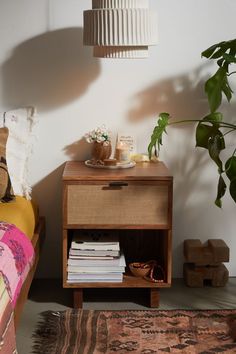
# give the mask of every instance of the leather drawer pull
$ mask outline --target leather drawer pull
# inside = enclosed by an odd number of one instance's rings
[[[109,183],[109,187],[119,187],[128,186],[128,183],[126,182],[118,181],[114,181]]]

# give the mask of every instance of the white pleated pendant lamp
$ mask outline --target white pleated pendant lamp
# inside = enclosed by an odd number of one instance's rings
[[[148,46],[157,44],[157,17],[156,13],[150,10],[148,0],[92,0],[92,10],[88,10],[84,11],[84,45],[94,46],[94,56],[102,58],[144,58],[148,57]]]

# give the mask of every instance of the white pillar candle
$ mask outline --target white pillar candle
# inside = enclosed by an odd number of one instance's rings
[[[117,161],[121,163],[128,162],[130,161],[130,157],[129,146],[126,144],[121,142],[117,144],[115,153],[115,157],[117,160]]]

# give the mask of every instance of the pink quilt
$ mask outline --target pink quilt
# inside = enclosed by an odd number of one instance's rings
[[[34,250],[32,245],[29,239],[15,226],[4,222],[0,222],[0,274],[3,278],[10,297],[11,302],[14,309],[14,307],[23,283],[26,278],[30,268],[34,259]]]

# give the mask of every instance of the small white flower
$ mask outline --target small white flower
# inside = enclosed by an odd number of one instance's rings
[[[100,142],[104,141],[102,137],[100,136],[98,136],[96,140],[96,141],[100,143]]]
[[[84,135],[85,140],[89,143],[91,143],[95,141],[100,143],[103,142],[110,142],[111,140],[111,132],[107,130],[106,126],[104,125],[102,125],[102,126],[95,129]]]

